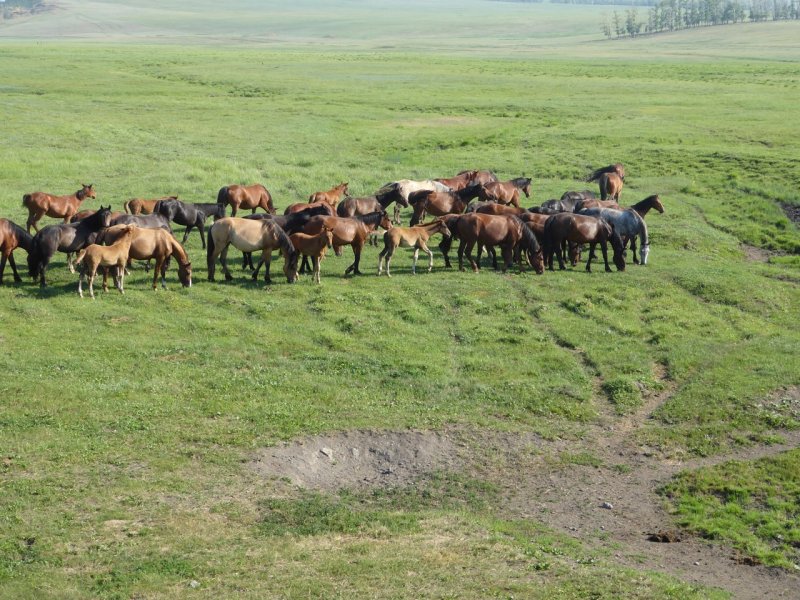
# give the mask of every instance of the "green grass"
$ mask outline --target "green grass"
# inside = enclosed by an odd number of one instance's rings
[[[468,167],[492,168],[504,179],[524,174],[535,178],[531,205],[576,188],[590,168],[619,161],[628,169],[624,203],[660,193],[667,213],[650,215],[651,265],[617,273],[478,274],[445,271],[437,254],[433,274],[410,275],[411,255],[398,252],[392,279],[342,277],[350,256],[325,258],[321,285],[253,284],[237,269],[232,284],[204,282],[204,256],[195,233],[187,246],[195,267],[195,287],[153,293],[141,268],[132,271],[124,298],[114,293],[81,302],[61,254],[53,262],[47,291],[27,283],[0,287],[0,473],[0,596],[20,598],[148,595],[183,598],[193,578],[212,596],[371,596],[382,572],[387,596],[498,596],[613,597],[622,584],[628,597],[707,597],[709,593],[654,574],[621,570],[562,540],[530,521],[513,521],[498,513],[485,481],[454,480],[450,473],[417,492],[400,489],[383,498],[345,494],[283,497],[242,467],[256,449],[298,436],[348,428],[435,429],[450,425],[539,433],[546,438],[578,439],[601,412],[635,412],[645,395],[664,390],[663,371],[676,392],[641,433],[641,441],[668,453],[714,454],[800,425],[795,406],[763,403],[774,390],[798,384],[798,230],[782,217],[777,201],[795,203],[799,130],[794,99],[800,76],[790,55],[792,24],[763,25],[744,41],[735,28],[625,42],[574,44],[576,36],[597,37],[589,8],[573,35],[551,26],[564,8],[497,4],[490,35],[467,37],[460,28],[433,40],[434,20],[406,39],[399,20],[385,42],[371,15],[336,21],[340,38],[307,46],[329,16],[325,11],[305,24],[289,13],[274,17],[287,39],[263,45],[264,15],[247,19],[251,31],[227,43],[236,15],[220,25],[220,37],[206,37],[219,13],[192,13],[182,45],[172,45],[179,17],[151,3],[124,8],[125,31],[113,28],[117,5],[96,2],[96,21],[132,44],[50,41],[47,37],[80,21],[72,3],[62,13],[0,25],[3,38],[42,36],[38,43],[8,39],[0,44],[0,99],[4,112],[0,215],[24,223],[21,195],[37,189],[65,194],[94,182],[99,197],[87,207],[170,193],[191,201],[212,201],[222,184],[264,182],[281,208],[346,179],[354,195],[367,195],[394,178],[448,176]],[[501,33],[502,20],[521,11],[550,32],[540,54],[541,34]],[[787,252],[763,264],[745,260],[741,243]],[[599,464],[592,454],[577,452],[561,456],[566,464]],[[712,56],[697,52],[707,35],[719,36]],[[361,265],[369,273],[377,266],[377,250],[369,248]],[[469,3],[470,15],[484,10],[484,3]]]

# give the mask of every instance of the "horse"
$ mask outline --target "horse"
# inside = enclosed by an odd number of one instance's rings
[[[522,272],[522,249],[526,252],[527,261],[533,266],[536,273],[541,274],[545,270],[541,248],[532,232],[518,217],[511,215],[491,215],[479,213],[468,213],[458,219],[457,226],[460,243],[458,251],[459,261],[459,269],[463,271],[463,259],[465,252],[475,274],[479,271],[479,266],[472,256],[472,250],[476,243],[487,247],[500,245],[502,253],[504,274],[511,265],[515,255],[517,260],[520,272]]]
[[[563,241],[575,242],[579,244],[586,243],[590,244],[589,258],[586,265],[586,271],[591,273],[591,263],[596,245],[600,242],[606,271],[611,272],[607,256],[607,242],[611,241],[613,252],[613,260],[617,269],[622,272],[625,268],[623,241],[610,223],[601,219],[573,213],[560,213],[549,217],[545,224],[544,235],[546,261],[550,270],[553,270],[553,255],[558,253],[559,270],[565,269],[563,257],[560,249]]]
[[[225,216],[225,205],[214,203],[185,203],[181,201],[172,199],[159,201],[154,208],[154,212],[161,215],[175,223],[186,227],[183,239],[181,243],[185,244],[192,228],[198,229],[201,238],[202,248],[206,249],[205,234],[205,221],[211,215],[217,220]]]
[[[447,227],[450,233],[449,237],[442,235],[443,239],[438,246],[444,258],[446,268],[453,268],[449,259],[449,253],[454,239],[458,239],[458,221],[464,214],[448,214],[443,216],[439,217]]]
[[[434,216],[443,216],[447,214],[460,213],[464,212],[470,201],[478,195],[481,189],[479,185],[472,185],[457,191],[439,192],[424,190],[412,193],[409,198],[409,202],[413,207],[414,211],[409,226],[414,226],[422,221],[428,213]]]
[[[239,208],[246,209],[252,209],[253,215],[259,207],[271,214],[276,214],[276,210],[274,206],[272,198],[268,190],[262,184],[254,184],[249,186],[235,185],[223,186],[218,192],[217,199],[217,203],[225,205],[229,204],[232,208],[232,212],[231,216],[236,216]]]
[[[115,284],[120,293],[124,295],[124,287],[123,283],[125,270],[132,239],[136,228],[134,225],[125,225],[115,243],[110,246],[102,246],[98,244],[92,244],[81,250],[76,259],[76,264],[82,264],[78,285],[79,296],[83,298],[82,283],[88,271],[89,279],[89,289],[91,298],[95,299],[93,288],[93,284],[96,273],[98,267],[116,267]],[[107,291],[106,279],[104,276],[103,290]]]
[[[332,216],[336,216],[334,206],[324,200],[319,202],[315,202],[303,203],[304,202],[290,204],[284,211],[284,215],[287,215],[307,210],[310,208],[322,208],[327,215]]]
[[[478,185],[485,185],[485,184],[498,181],[498,179],[494,172],[487,170],[476,170],[474,175],[472,179],[472,183]],[[463,171],[458,173],[458,175],[463,175],[471,171]]]
[[[385,259],[387,277],[391,277],[390,270],[390,263],[396,247],[414,247],[412,270],[412,274],[416,274],[416,267],[420,250],[424,251],[429,257],[429,265],[428,272],[432,272],[433,260],[433,254],[427,246],[427,242],[432,235],[439,233],[444,237],[450,237],[450,231],[443,218],[439,217],[432,222],[414,227],[394,227],[384,233],[384,249],[379,253],[378,270],[378,277],[383,273],[383,263]]]
[[[321,192],[316,192],[310,195],[308,201],[309,204],[320,202],[324,202],[330,205],[334,210],[343,195],[348,196],[348,182],[344,182],[327,191]]]
[[[484,214],[501,215],[511,215],[518,216],[528,213],[527,209],[522,208],[511,205],[501,204],[494,202],[486,201],[482,201],[469,206],[474,208],[469,212],[475,212]]]
[[[145,215],[153,213],[156,205],[159,201],[170,200],[178,200],[178,195],[168,196],[155,199],[151,199],[133,198],[127,201],[123,204],[123,208],[126,213],[137,215],[143,214]]]
[[[621,163],[618,163],[610,165],[595,170],[586,177],[585,181],[587,182],[598,181],[603,174],[613,173],[619,176],[623,181],[625,178],[625,172],[624,167]]]
[[[580,214],[600,218],[608,222],[614,227],[614,231],[623,239],[623,248],[630,240],[634,264],[640,264],[636,254],[636,240],[638,236],[641,246],[641,264],[646,265],[649,252],[649,240],[647,227],[643,218],[638,212],[632,209],[619,210],[610,208],[591,208],[583,210]]]
[[[619,209],[620,205],[614,200],[599,200],[595,198],[585,199],[577,201],[572,212],[579,213],[585,209],[596,208],[606,208]]]
[[[325,226],[333,231],[333,240],[332,245],[334,250],[345,245],[350,245],[354,251],[355,261],[345,270],[345,274],[351,274],[358,275],[363,273],[358,268],[363,247],[371,231],[379,226],[387,230],[392,229],[392,224],[385,210],[349,218],[322,216],[312,217],[303,229],[304,233],[313,235],[319,233]]]
[[[575,206],[578,202],[595,198],[595,194],[587,189],[581,192],[573,191],[568,191],[563,194],[559,200],[552,199],[542,203],[539,209],[535,211],[544,214],[555,214],[559,212],[575,212]],[[534,208],[529,209],[534,212]]]
[[[97,211],[93,209],[86,209],[88,210],[83,210],[76,213],[70,218],[70,223],[75,223],[79,222],[92,215],[96,213]],[[111,216],[112,220],[126,213],[118,211],[112,211]]]
[[[438,178],[433,181],[441,183],[448,187],[453,191],[458,191],[472,184],[479,171],[471,170],[467,171],[462,171],[452,178]]]
[[[623,179],[617,173],[605,173],[600,176],[599,183],[600,191],[602,200],[605,200],[609,197],[618,202],[624,184]]]
[[[231,217],[224,217],[213,224],[209,231],[207,246],[208,281],[214,281],[216,259],[219,258],[227,281],[234,279],[227,267],[227,253],[229,244],[244,252],[263,251],[259,266],[264,263],[266,267],[265,282],[271,285],[270,269],[272,252],[276,249],[280,250],[284,257],[283,270],[289,284],[297,280],[298,254],[284,230],[271,219],[256,220]],[[257,278],[257,270],[253,278]]]
[[[649,196],[641,201],[629,207],[629,208],[635,210],[643,219],[652,208],[663,214],[665,210],[658,194]]]
[[[418,181],[405,179],[389,183],[383,186],[375,195],[379,197],[389,193],[397,202],[395,209],[393,222],[397,224],[400,223],[398,206],[408,207],[410,194],[423,190],[444,192],[452,190],[447,185],[435,180],[422,180]]]
[[[292,243],[296,250],[303,255],[304,259],[309,256],[311,257],[313,269],[312,276],[315,283],[320,284],[320,262],[328,246],[332,245],[333,241],[333,237],[332,230],[324,226],[318,235],[311,235],[300,232],[294,233],[289,236]]]
[[[480,199],[486,201],[493,201],[504,204],[512,204],[516,207],[519,207],[519,196],[520,190],[524,193],[526,197],[530,197],[531,187],[531,178],[520,177],[504,182],[494,182],[485,184],[481,188]]]
[[[164,215],[157,213],[153,213],[146,215],[132,215],[120,213],[116,216],[112,216],[110,226],[119,225],[135,225],[140,228],[149,229],[164,229],[172,233],[169,219]]]
[[[173,235],[162,229],[143,229],[136,227],[133,236],[129,250],[128,260],[156,260],[153,281],[153,291],[157,290],[158,276],[160,272],[162,287],[166,290],[166,281],[165,276],[169,263],[169,258],[174,255],[178,263],[178,278],[184,287],[192,287],[192,271],[188,256],[181,245]],[[125,234],[125,229],[130,225],[119,225],[108,228],[99,234],[97,241],[99,243],[112,244]],[[108,269],[104,269],[103,281],[105,290]]]
[[[97,212],[78,223],[52,225],[45,227],[34,236],[28,258],[29,275],[35,280],[39,279],[42,288],[46,286],[46,270],[49,263],[56,251],[68,253],[76,252],[85,246],[94,242],[100,230],[108,227],[111,223],[111,212],[110,207],[101,207]],[[69,271],[74,272],[73,264],[68,260]]]
[[[37,222],[45,215],[56,218],[62,218],[65,224],[70,222],[70,218],[78,211],[82,201],[88,198],[96,198],[96,193],[92,185],[81,184],[83,188],[70,195],[56,196],[43,192],[34,192],[23,196],[22,205],[28,209],[29,214],[26,224],[27,233],[30,233],[32,226],[38,232]]]
[[[17,270],[16,263],[13,256],[13,251],[17,248],[22,247],[26,252],[30,252],[32,243],[32,236],[21,227],[9,220],[0,217],[0,285],[2,285],[6,261],[10,263],[13,273],[14,281],[19,284],[22,280]]]

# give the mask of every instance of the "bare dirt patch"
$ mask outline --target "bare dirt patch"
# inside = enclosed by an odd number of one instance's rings
[[[745,257],[748,261],[757,262],[769,262],[770,258],[775,254],[764,249],[746,244],[741,244],[741,248],[745,255]]]

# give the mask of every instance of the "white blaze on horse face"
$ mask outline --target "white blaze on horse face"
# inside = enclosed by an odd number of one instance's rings
[[[646,266],[649,253],[649,245],[643,245],[641,248],[640,252],[641,258],[641,264]]]

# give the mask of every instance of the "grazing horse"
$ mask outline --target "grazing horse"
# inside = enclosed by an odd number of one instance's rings
[[[284,211],[284,215],[292,214],[304,211],[313,208],[320,208],[324,210],[324,214],[328,214],[330,216],[335,216],[336,214],[334,208],[330,203],[323,201],[319,202],[299,203],[290,204]]]
[[[590,243],[590,252],[586,267],[586,272],[591,272],[591,263],[594,253],[595,246],[600,242],[606,271],[611,272],[607,256],[607,243],[610,239],[613,250],[613,261],[619,271],[625,270],[624,250],[622,240],[611,224],[601,219],[573,213],[560,213],[549,217],[545,224],[544,235],[546,261],[550,270],[553,270],[553,255],[558,253],[559,270],[565,269],[563,257],[560,251],[563,240],[580,244],[585,243]]]
[[[225,216],[225,205],[214,203],[185,203],[181,201],[172,199],[159,201],[154,208],[154,212],[161,215],[175,223],[186,227],[183,239],[181,243],[185,244],[192,228],[198,229],[201,238],[202,248],[206,249],[205,232],[205,221],[211,215],[217,220]]]
[[[421,222],[428,213],[434,216],[443,216],[447,214],[460,213],[464,212],[470,201],[480,193],[481,187],[477,185],[472,185],[457,191],[439,192],[424,190],[412,193],[408,202],[413,205],[414,211],[410,223],[411,227]]]
[[[608,208],[619,209],[620,207],[618,203],[614,200],[599,200],[595,198],[585,199],[577,201],[572,212],[579,213],[585,209],[596,208]]]
[[[65,223],[69,223],[72,216],[78,211],[82,201],[87,198],[96,198],[96,194],[92,184],[87,185],[81,184],[83,188],[71,195],[57,196],[42,192],[37,192],[23,195],[22,205],[28,209],[29,214],[26,225],[27,232],[30,233],[32,226],[38,232],[37,222],[45,215],[56,218],[63,218]]]
[[[516,207],[519,207],[519,196],[520,190],[524,193],[526,197],[530,197],[531,187],[531,178],[520,177],[504,182],[494,182],[483,185],[481,190],[480,197],[482,201],[492,201],[504,204],[512,204]]]
[[[289,284],[297,280],[298,254],[284,230],[271,219],[256,220],[231,217],[225,217],[215,222],[210,228],[207,245],[208,281],[214,281],[216,259],[219,257],[226,280],[234,279],[227,266],[227,253],[229,244],[244,252],[262,251],[259,267],[263,262],[266,266],[265,281],[271,285],[270,269],[272,252],[278,248],[284,256],[283,270]],[[257,277],[257,270],[253,278]]]
[[[457,220],[457,226],[460,243],[458,251],[459,261],[459,269],[463,271],[463,259],[465,252],[474,272],[479,272],[479,266],[472,256],[472,251],[476,243],[488,247],[500,245],[503,258],[503,273],[509,268],[516,256],[520,272],[522,271],[522,249],[526,254],[526,259],[534,268],[537,274],[541,274],[544,269],[543,256],[539,245],[533,233],[518,217],[511,215],[491,215],[479,213],[467,213]]]
[[[272,198],[268,190],[262,184],[254,184],[249,186],[235,185],[224,186],[219,191],[217,197],[217,203],[225,205],[229,204],[232,208],[232,212],[231,216],[235,217],[239,208],[246,209],[252,209],[253,215],[259,207],[271,214],[276,214],[276,210],[273,204]]]
[[[158,202],[166,200],[178,200],[178,195],[168,196],[155,199],[150,199],[134,198],[127,201],[123,204],[124,212],[134,215],[145,215],[153,213]]]
[[[568,191],[563,194],[559,200],[552,199],[542,203],[540,209],[535,211],[544,214],[555,214],[559,212],[571,212],[575,211],[575,207],[578,202],[595,198],[595,194],[587,189],[581,192],[573,191]],[[531,210],[534,211],[533,207]]]
[[[447,185],[435,180],[424,180],[418,181],[405,179],[385,184],[375,195],[379,197],[384,194],[391,193],[397,200],[393,222],[399,225],[399,206],[408,207],[410,195],[414,192],[423,191],[437,191],[442,192],[451,191]]]
[[[18,283],[22,280],[17,270],[16,263],[13,256],[13,252],[16,248],[21,247],[27,252],[30,252],[32,243],[32,236],[21,227],[9,220],[0,217],[0,285],[2,285],[6,261],[10,263],[13,273],[14,281]]]
[[[378,270],[378,277],[383,271],[383,263],[385,259],[387,277],[391,277],[390,270],[390,263],[396,247],[414,247],[412,270],[412,274],[416,274],[416,266],[418,259],[419,251],[423,250],[429,257],[429,265],[428,272],[431,272],[433,264],[433,254],[427,246],[427,242],[432,235],[439,233],[446,238],[451,236],[450,231],[443,218],[439,217],[430,223],[414,227],[394,227],[384,233],[384,249],[379,253]]]
[[[604,173],[605,174],[614,173],[623,180],[625,179],[625,171],[624,167],[621,163],[618,163],[610,165],[598,169],[589,174],[585,180],[587,182],[598,181]]]
[[[29,275],[35,280],[39,280],[42,287],[46,287],[46,270],[49,263],[56,251],[68,253],[73,253],[94,242],[100,230],[111,225],[111,215],[110,206],[107,208],[101,207],[97,212],[78,223],[52,225],[45,227],[34,236],[28,258]],[[74,272],[73,264],[68,261],[69,271]]]
[[[649,240],[647,227],[643,218],[638,212],[632,209],[620,210],[609,208],[591,208],[583,210],[580,214],[603,219],[613,226],[615,233],[619,234],[625,247],[630,240],[634,264],[640,264],[636,254],[636,240],[638,236],[641,246],[641,264],[646,266],[649,252]]]
[[[191,264],[185,251],[181,245],[172,234],[162,229],[143,229],[136,227],[133,236],[129,250],[128,260],[147,260],[156,259],[153,281],[153,291],[157,290],[158,276],[160,272],[162,287],[166,290],[166,281],[165,276],[169,263],[168,259],[174,255],[178,263],[178,276],[181,283],[184,287],[192,287],[192,273]],[[112,244],[125,234],[125,229],[130,225],[116,225],[105,230],[98,236],[97,243]],[[103,281],[105,290],[108,270],[106,267]]]
[[[92,244],[81,250],[76,259],[76,264],[82,264],[78,285],[79,296],[83,299],[83,291],[82,286],[84,278],[87,273],[89,277],[89,290],[91,298],[95,299],[93,288],[93,283],[98,267],[116,267],[115,280],[115,285],[122,295],[124,292],[123,280],[130,247],[136,227],[132,225],[125,225],[115,243],[110,246],[102,246],[98,244]],[[107,291],[106,279],[104,276],[103,290]]]
[[[318,234],[325,226],[333,231],[333,240],[332,245],[335,250],[341,246],[350,245],[354,251],[355,261],[345,270],[345,274],[354,273],[355,275],[362,274],[359,268],[359,264],[362,250],[371,232],[379,226],[387,230],[392,229],[392,224],[385,210],[349,218],[322,216],[316,216],[309,220],[303,231],[310,235]]]
[[[458,173],[455,177],[449,178],[440,178],[433,180],[445,185],[453,191],[458,191],[468,186],[473,184],[474,180],[478,173],[478,171],[472,170],[464,171]]]
[[[618,202],[624,183],[621,177],[615,173],[605,173],[600,176],[599,183],[600,191],[602,200],[606,200],[609,197]]]
[[[348,196],[348,182],[344,182],[327,191],[314,193],[309,196],[308,203],[311,204],[320,202],[324,202],[330,205],[332,209],[335,209],[342,196],[343,195]]]
[[[664,208],[658,195],[652,195],[639,202],[629,207],[629,208],[635,210],[643,219],[652,208],[663,214],[664,212]]]
[[[312,273],[313,281],[318,284],[320,283],[320,262],[328,246],[332,245],[333,241],[333,234],[331,229],[324,227],[318,235],[311,235],[300,232],[294,233],[289,236],[292,243],[296,250],[303,255],[305,261],[307,257],[311,256],[313,269]]]

